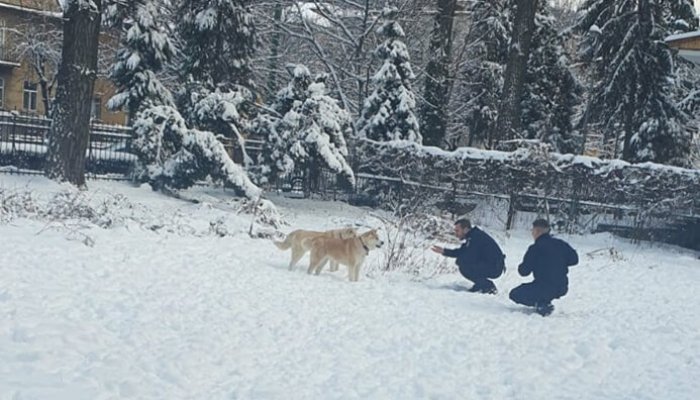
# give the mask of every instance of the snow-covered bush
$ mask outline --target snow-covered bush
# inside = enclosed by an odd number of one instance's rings
[[[213,133],[188,128],[180,113],[172,107],[159,106],[144,110],[134,124],[135,138],[133,148],[139,158],[136,171],[137,178],[150,183],[156,190],[165,187],[178,189],[190,187],[197,181],[208,177],[234,189],[237,194],[256,199],[262,192],[249,179],[244,169],[232,161],[225,149]]]
[[[413,182],[448,191],[458,184],[460,191],[512,195],[548,196],[563,199],[574,199],[578,202],[588,202],[632,206],[658,213],[667,212],[684,212],[700,214],[700,205],[697,201],[697,195],[700,191],[700,171],[649,163],[633,164],[618,160],[604,160],[583,156],[564,155],[549,152],[546,146],[534,143],[513,152],[493,151],[464,148],[449,152],[404,141],[382,142],[363,140],[358,142],[361,151],[365,156],[358,172],[386,177],[397,178],[396,190],[405,190],[411,186],[400,182]],[[392,186],[383,182],[378,185]],[[370,179],[366,185],[374,184]]]

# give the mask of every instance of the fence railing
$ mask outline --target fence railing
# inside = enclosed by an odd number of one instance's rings
[[[573,193],[566,197],[502,191],[490,193],[475,191],[473,186],[463,182],[414,181],[394,176],[381,176],[365,173],[356,173],[354,185],[349,185],[345,180],[328,169],[313,165],[296,170],[287,176],[280,177],[267,189],[276,190],[290,197],[307,197],[315,195],[325,199],[347,201],[354,205],[376,207],[401,207],[426,206],[459,215],[472,212],[478,205],[485,202],[498,203],[497,214],[506,229],[512,227],[517,216],[533,213],[549,217],[553,221],[558,221],[590,231],[606,230],[635,239],[651,239],[670,242],[693,248],[700,248],[700,217],[693,215],[674,218],[674,224],[667,219],[654,224],[654,214],[642,216],[639,208],[625,204],[606,204],[577,198]],[[14,113],[0,112],[0,166],[13,166],[7,170],[23,173],[38,173],[44,169],[51,119]],[[126,178],[136,159],[131,147],[133,138],[131,131],[128,127],[92,123],[90,129],[90,137],[86,155],[86,172],[92,177],[109,175],[111,179]],[[263,141],[257,138],[250,138],[246,143],[246,152],[254,161],[262,149]],[[232,157],[237,155],[236,142],[221,140]],[[359,170],[356,156],[351,156],[355,171]]]
[[[23,115],[9,112],[0,112],[0,166],[13,166],[20,170],[39,171],[43,169],[48,148],[48,135],[50,128],[51,120],[43,117]],[[136,158],[131,151],[132,134],[129,128],[121,126],[115,126],[93,123],[90,127],[90,134],[86,156],[86,171],[90,174],[127,174]]]

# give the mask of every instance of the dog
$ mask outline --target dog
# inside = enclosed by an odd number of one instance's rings
[[[320,231],[298,230],[293,231],[287,235],[284,241],[280,242],[275,241],[274,243],[279,249],[284,250],[292,249],[292,255],[288,269],[291,271],[299,260],[303,257],[309,249],[310,241],[317,238],[330,238],[347,239],[357,236],[356,228],[348,227],[346,228],[336,229],[322,232]]]
[[[310,262],[308,270],[309,274],[314,273],[318,275],[329,260],[336,263],[348,266],[349,282],[358,281],[360,268],[370,250],[381,247],[383,244],[378,235],[375,228],[362,234],[351,238],[341,238],[317,237],[309,241],[310,247]]]

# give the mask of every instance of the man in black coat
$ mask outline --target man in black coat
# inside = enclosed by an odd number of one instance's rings
[[[524,284],[513,289],[510,293],[510,299],[519,304],[534,307],[537,313],[543,316],[547,316],[553,312],[554,308],[551,301],[565,295],[568,291],[568,273],[569,267],[578,264],[578,256],[575,250],[567,243],[550,235],[550,227],[548,221],[543,219],[538,219],[533,222],[532,235],[536,242],[529,247],[518,269],[521,276],[528,276],[531,272],[534,277],[533,282]]]
[[[476,227],[473,227],[468,219],[458,219],[454,226],[456,236],[464,242],[461,247],[454,249],[446,249],[433,245],[432,250],[447,257],[455,258],[461,274],[467,279],[475,283],[470,290],[470,292],[493,294],[498,293],[495,284],[490,280],[500,277],[505,270],[504,255],[495,240],[485,232]]]

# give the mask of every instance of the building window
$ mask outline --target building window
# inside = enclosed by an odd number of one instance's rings
[[[5,83],[3,78],[0,78],[0,109],[4,109],[4,93],[5,89],[4,84]]]
[[[28,81],[24,81],[23,102],[23,107],[25,111],[37,111],[37,84]]]
[[[91,118],[97,120],[101,120],[101,114],[102,106],[101,97],[94,97],[91,104]]]

